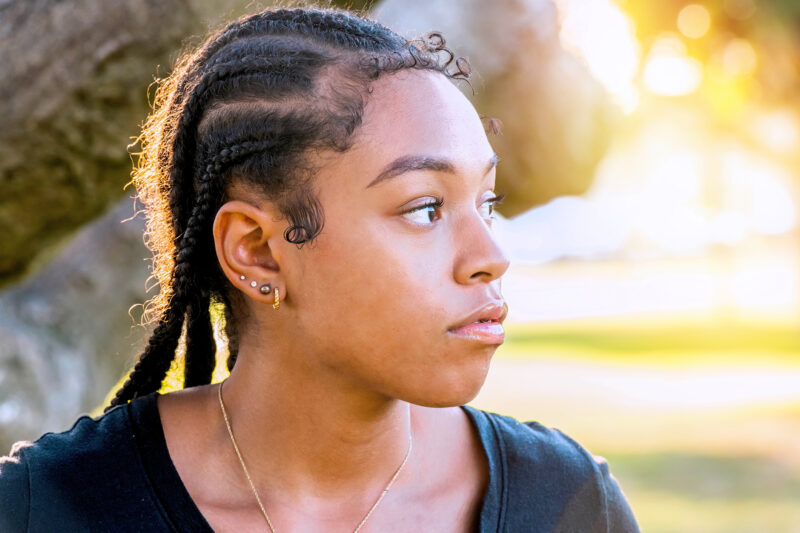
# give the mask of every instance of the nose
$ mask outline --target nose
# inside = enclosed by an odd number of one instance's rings
[[[500,246],[490,226],[483,217],[474,212],[474,216],[464,217],[457,225],[457,230],[455,234],[457,254],[454,269],[454,276],[457,282],[463,284],[471,284],[483,282],[490,282],[499,278],[507,271],[510,263],[508,258]]]

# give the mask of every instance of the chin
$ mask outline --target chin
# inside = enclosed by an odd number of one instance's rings
[[[414,392],[413,398],[408,397],[403,399],[409,402],[426,407],[434,407],[439,408],[460,406],[468,403],[474,399],[480,391],[488,374],[489,367],[488,360],[486,365],[480,368],[474,368],[449,375],[441,375],[427,381],[422,389]]]

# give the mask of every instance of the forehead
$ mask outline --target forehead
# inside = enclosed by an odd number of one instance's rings
[[[493,153],[486,137],[482,122],[468,99],[442,74],[430,71],[406,70],[384,76],[374,82],[365,107],[362,124],[356,132],[352,150],[354,154],[378,166],[384,165],[397,157],[411,155],[423,155],[450,159],[468,167],[476,163],[482,169]]]

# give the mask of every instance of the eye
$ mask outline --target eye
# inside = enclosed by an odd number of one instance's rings
[[[496,206],[501,203],[504,198],[505,198],[505,194],[500,194],[490,198],[486,199],[481,205],[479,209],[483,217],[488,220],[492,220],[495,218],[494,213]]]
[[[439,211],[443,204],[443,199],[439,198],[428,202],[404,212],[402,215],[415,224],[425,226],[430,225],[441,217]]]

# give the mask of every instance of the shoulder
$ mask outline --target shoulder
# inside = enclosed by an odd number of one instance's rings
[[[79,417],[70,429],[62,432],[48,432],[34,441],[22,441],[15,444],[13,450],[19,460],[26,463],[30,476],[50,476],[70,472],[79,472],[88,467],[92,467],[105,460],[112,450],[116,453],[123,452],[125,447],[119,447],[130,435],[129,421],[125,406],[119,406],[97,418],[92,418],[86,415]]]
[[[491,429],[493,441],[486,447],[495,451],[497,466],[495,473],[502,485],[502,497],[507,510],[506,523],[513,524],[510,530],[536,523],[538,528],[547,522],[547,531],[591,531],[638,532],[638,527],[625,497],[616,480],[611,474],[606,459],[590,453],[573,439],[558,429],[547,427],[536,421],[521,422],[513,418],[484,411],[474,410]]]
[[[557,429],[547,427],[536,421],[521,422],[511,417],[485,412],[494,427],[508,467],[524,471],[533,470],[540,472],[544,469],[559,474],[560,480],[582,480],[596,476],[603,467],[607,468],[607,463],[601,457],[599,460],[569,436]]]
[[[148,491],[136,471],[140,459],[136,452],[128,405],[116,407],[98,418],[80,416],[69,430],[57,433],[49,432],[34,441],[22,441],[15,444],[8,456],[0,458],[0,531],[46,530],[58,524],[64,528],[98,527],[111,524],[103,521],[105,510],[120,504],[135,490],[144,497]],[[90,518],[86,511],[90,509],[94,512]]]
[[[24,452],[26,442],[18,442],[13,446],[9,455],[4,457],[0,457],[0,531],[27,531],[29,518],[30,484],[28,468]]]

